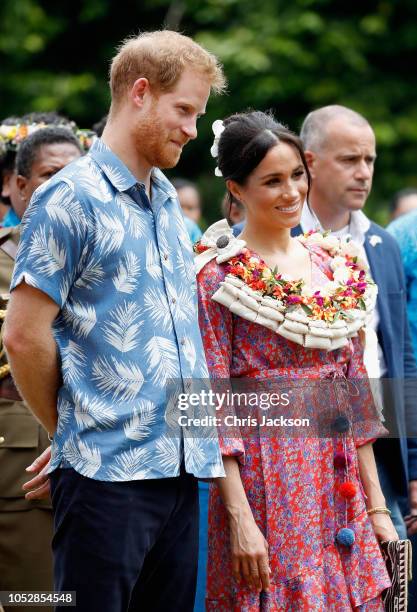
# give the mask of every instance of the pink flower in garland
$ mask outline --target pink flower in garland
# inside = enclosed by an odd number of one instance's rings
[[[289,295],[286,300],[288,304],[298,304],[302,302],[303,300],[301,296],[297,295]]]
[[[314,294],[314,297],[316,302],[318,306],[323,307],[324,303],[324,297],[320,295],[320,291],[316,291]]]

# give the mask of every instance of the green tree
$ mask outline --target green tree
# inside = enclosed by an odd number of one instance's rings
[[[378,144],[378,158],[373,192],[366,209],[378,221],[385,222],[387,203],[393,192],[404,186],[417,186],[417,107],[414,101],[415,83],[414,69],[417,43],[417,5],[411,0],[352,3],[348,5],[330,0],[265,0],[261,3],[245,0],[145,0],[125,3],[112,0],[75,0],[71,3],[48,0],[3,0],[0,9],[0,61],[2,69],[0,113],[3,117],[28,111],[57,109],[72,117],[83,127],[88,127],[105,113],[109,102],[107,82],[108,65],[116,46],[123,38],[140,30],[155,29],[168,25],[194,37],[222,59],[229,81],[229,94],[210,101],[207,116],[201,120],[198,140],[187,147],[176,173],[196,179],[202,189],[208,222],[216,219],[224,184],[212,174],[215,164],[209,154],[212,137],[210,126],[214,119],[245,108],[273,109],[279,119],[297,131],[308,110],[330,103],[346,104],[364,114],[375,128]]]

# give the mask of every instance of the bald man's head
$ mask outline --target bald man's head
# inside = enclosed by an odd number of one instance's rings
[[[329,105],[320,108],[309,113],[302,124],[300,135],[305,150],[316,152],[322,151],[327,145],[329,138],[329,126],[336,121],[345,122],[350,125],[359,127],[359,128],[367,126],[371,129],[368,121],[361,115],[355,111],[344,106],[338,105]]]
[[[308,115],[303,124],[301,134],[312,179],[312,184],[309,199],[311,205],[321,220],[327,218],[332,224],[328,229],[340,229],[335,226],[348,222],[350,213],[363,207],[371,190],[374,166],[376,155],[374,133],[368,121],[358,113],[348,108],[336,104],[315,110]]]

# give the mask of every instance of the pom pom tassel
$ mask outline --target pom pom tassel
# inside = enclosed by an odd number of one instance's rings
[[[336,536],[336,540],[338,544],[348,547],[352,546],[355,541],[355,536],[354,531],[348,528],[341,528],[338,532]]]
[[[352,458],[351,454],[342,452],[336,452],[334,458],[334,464],[335,468],[343,468],[347,466],[349,466],[348,467],[352,465]]]
[[[351,481],[347,481],[339,485],[339,491],[341,496],[345,499],[350,499],[354,498],[357,492],[357,488],[355,484]]]

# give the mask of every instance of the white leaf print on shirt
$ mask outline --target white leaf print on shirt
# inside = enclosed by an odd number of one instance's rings
[[[92,159],[86,156],[79,163],[79,165],[85,164],[87,168],[80,171],[77,176],[77,185],[85,190],[87,194],[99,201],[105,203],[110,201],[113,197],[106,182],[92,160]]]
[[[117,421],[117,417],[114,408],[95,398],[88,397],[88,394],[78,391],[74,394],[75,414],[75,418],[79,428],[93,428],[100,429],[114,425]]]
[[[146,269],[149,275],[154,279],[162,278],[162,274],[161,265],[159,254],[156,247],[152,241],[148,241],[146,247]]]
[[[82,288],[91,289],[95,286],[99,285],[103,281],[105,274],[102,265],[98,257],[93,257],[87,262],[82,261],[83,265],[80,271],[80,275],[77,279],[74,284],[77,287]]]
[[[92,478],[101,467],[101,454],[99,448],[93,444],[89,445],[80,439],[78,435],[72,433],[69,438],[64,444],[63,449],[63,453],[65,457],[76,471],[80,472],[84,476]]]
[[[159,251],[165,256],[166,254],[167,258],[163,256],[163,263],[166,268],[173,274],[173,264],[172,253],[171,248],[168,242],[166,232],[162,231],[158,233],[158,239]]]
[[[29,257],[33,258],[33,265],[38,269],[40,273],[48,277],[63,269],[66,262],[66,252],[64,246],[60,247],[58,241],[55,239],[51,228],[47,239],[45,226],[40,226],[33,234],[30,244]]]
[[[171,315],[167,299],[165,293],[159,289],[150,287],[145,293],[144,298],[145,311],[152,321],[153,325],[156,327],[161,326],[164,331],[170,331],[172,328],[172,322]]]
[[[182,284],[178,292],[173,284],[166,280],[167,292],[171,299],[174,298],[173,309],[174,315],[178,320],[185,321],[195,318],[196,314],[194,302],[190,291],[188,287]]]
[[[175,216],[176,225],[178,238],[182,246],[192,254],[193,254],[193,248],[187,231],[185,225],[183,218],[179,216],[181,214],[176,211],[174,214]]]
[[[53,191],[52,195],[47,201],[45,208],[46,213],[50,219],[63,225],[71,234],[76,233],[80,234],[82,230],[86,227],[87,221],[83,210],[79,202],[75,198],[74,193],[69,193],[67,185],[62,185]]]
[[[159,336],[155,336],[146,343],[145,352],[149,362],[150,369],[153,370],[152,381],[159,386],[165,386],[167,379],[179,378],[179,359],[176,345],[172,340]]]
[[[206,461],[205,457],[206,457],[207,440],[189,436],[186,440],[184,445],[185,461],[188,466],[188,469],[195,473],[197,473],[201,470],[204,465]]]
[[[138,321],[140,315],[139,310],[135,302],[125,302],[110,312],[110,318],[103,327],[103,336],[106,341],[122,353],[128,352],[136,348],[138,344],[140,327],[143,325],[143,321]]]
[[[87,362],[85,355],[81,347],[76,343],[69,339],[68,345],[62,349],[62,365],[63,379],[66,384],[72,384],[79,380],[84,373],[83,370]]]
[[[95,242],[103,257],[118,250],[122,244],[125,236],[125,232],[121,220],[114,215],[111,215],[104,212],[97,212],[96,217],[97,222],[96,227]]]
[[[138,277],[140,273],[140,267],[139,258],[132,252],[128,252],[123,258],[121,262],[119,263],[116,274],[112,280],[117,291],[130,294],[134,292],[138,282]]]
[[[176,275],[177,273],[179,277],[187,278],[187,275],[188,271],[186,268],[184,257],[179,248],[176,253]]]
[[[127,438],[140,441],[148,437],[151,433],[151,425],[156,422],[157,410],[155,404],[147,400],[143,400],[133,409],[133,416],[124,423],[124,431]]]
[[[102,163],[101,165],[102,169],[109,178],[113,184],[117,184],[120,185],[126,182],[125,178],[118,168],[108,163]]]
[[[183,350],[185,354],[185,356],[189,364],[191,372],[191,375],[194,370],[196,362],[196,350],[194,344],[191,339],[187,336],[186,338],[185,336],[185,343],[183,347]]]
[[[116,457],[116,464],[109,469],[109,475],[115,479],[124,480],[139,480],[147,478],[149,471],[149,464],[151,460],[151,454],[145,449],[140,447],[131,449],[122,453]]]
[[[147,228],[146,213],[138,208],[138,204],[126,193],[118,193],[115,200],[122,214],[128,232],[135,238],[141,238],[145,237]]]
[[[93,374],[92,378],[97,384],[98,389],[102,391],[104,395],[112,394],[112,398],[128,401],[135,399],[143,384],[144,380],[143,375],[138,365],[133,362],[121,362],[112,357],[113,366],[105,357],[100,357],[94,361],[92,370]]]
[[[174,438],[170,438],[166,436],[162,436],[156,440],[156,456],[161,465],[164,472],[170,472],[178,465],[179,461],[179,440]]]
[[[58,415],[57,434],[60,435],[62,434],[65,427],[70,420],[73,413],[73,407],[71,403],[66,400],[59,400],[57,408]]]
[[[67,274],[62,279],[59,289],[61,302],[63,305],[66,301],[69,293],[70,287],[70,280]]]
[[[169,215],[164,206],[162,206],[159,212],[158,218],[158,222],[160,225],[161,229],[165,232],[167,232],[169,227],[169,222],[170,220]]]
[[[86,338],[96,324],[97,319],[95,310],[93,306],[84,305],[79,302],[75,302],[69,303],[67,302],[62,314],[65,321],[72,326],[76,335]]]

